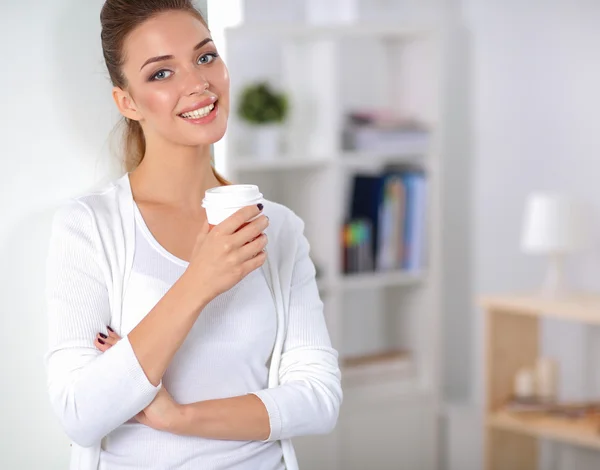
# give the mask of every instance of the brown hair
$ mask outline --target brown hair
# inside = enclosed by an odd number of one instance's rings
[[[125,40],[131,32],[146,21],[163,12],[170,11],[182,11],[190,13],[206,26],[206,22],[200,11],[196,9],[191,0],[106,0],[102,8],[100,16],[102,29],[101,34],[102,48],[105,61],[112,84],[123,89],[128,85],[122,69],[124,61],[124,48]],[[143,130],[139,122],[124,118],[124,133],[123,137],[124,153],[124,162],[126,171],[131,171],[139,165],[144,157],[146,146]],[[229,184],[226,180],[216,172],[213,167],[213,172],[221,184]]]

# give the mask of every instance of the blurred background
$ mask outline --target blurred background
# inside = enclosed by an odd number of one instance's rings
[[[268,198],[288,205],[304,219],[332,340],[340,352],[345,399],[335,433],[296,440],[301,469],[447,470],[512,469],[591,469],[600,466],[599,370],[600,269],[598,176],[600,172],[600,59],[600,2],[589,0],[210,0],[199,3],[232,76],[232,112],[228,135],[214,147],[215,166],[232,181],[258,184]],[[1,0],[0,5],[0,45],[4,67],[0,80],[2,159],[0,263],[2,325],[0,406],[1,412],[0,469],[68,469],[69,443],[48,405],[43,358],[47,342],[44,309],[44,266],[52,214],[59,202],[121,174],[115,111],[100,48],[99,0]]]

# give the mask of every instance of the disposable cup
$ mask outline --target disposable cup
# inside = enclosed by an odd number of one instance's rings
[[[202,204],[206,211],[208,222],[211,228],[219,224],[243,207],[260,204],[264,202],[263,194],[259,190],[258,186],[247,184],[241,184],[237,185],[229,185],[212,188],[206,191]]]

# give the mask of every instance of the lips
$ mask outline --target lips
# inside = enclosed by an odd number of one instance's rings
[[[181,116],[196,112],[197,111],[204,110],[212,105],[214,109],[214,105],[218,99],[216,96],[213,96],[198,102],[193,105],[182,110],[178,114],[178,116]]]
[[[210,105],[195,110],[193,111],[180,114],[179,116],[185,119],[199,119],[208,116],[213,109],[215,108],[215,104],[208,104]]]

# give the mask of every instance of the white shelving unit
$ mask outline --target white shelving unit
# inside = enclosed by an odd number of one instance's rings
[[[347,151],[337,155],[333,154],[328,158],[324,158],[287,154],[285,158],[274,160],[262,160],[254,158],[248,155],[244,156],[240,155],[230,162],[230,172],[276,172],[280,170],[290,170],[321,167],[336,167],[341,170],[368,170],[373,171],[382,169],[385,165],[404,164],[414,164],[425,168],[421,155],[395,153],[391,154],[382,152],[353,152]]]
[[[312,257],[322,274],[318,280],[331,337],[340,354],[345,398],[337,429],[332,435],[300,438],[295,443],[301,467],[313,470],[385,469],[432,470],[436,467],[438,406],[438,362],[440,315],[440,221],[441,127],[441,109],[443,33],[434,30],[372,25],[318,26],[314,25],[241,25],[225,31],[226,57],[232,80],[230,127],[226,139],[225,174],[231,181],[258,184],[266,197],[291,207],[305,222]],[[427,265],[419,272],[397,271],[343,275],[341,267],[340,231],[346,214],[352,175],[357,172],[378,172],[387,165],[406,163],[422,168],[427,176]],[[433,131],[433,143],[427,154],[360,152],[345,152],[340,144],[344,112],[359,107],[388,107],[427,123]],[[278,158],[268,160],[248,154],[247,142],[252,135],[236,116],[237,100],[245,83],[266,79],[290,94],[291,113],[286,126],[287,147]]]

